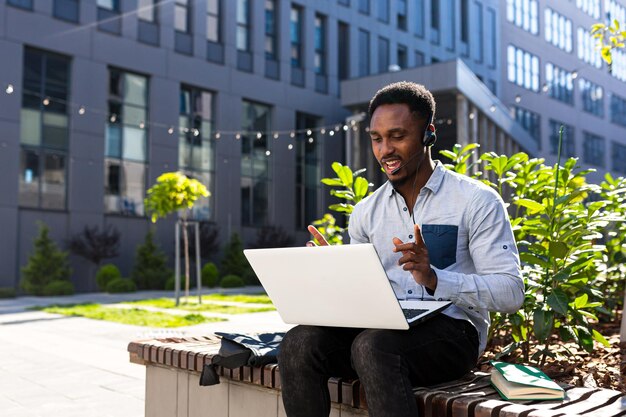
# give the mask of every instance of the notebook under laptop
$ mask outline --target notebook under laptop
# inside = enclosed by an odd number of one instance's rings
[[[244,253],[284,322],[290,324],[320,325],[324,326],[393,329],[405,329],[432,316],[450,305],[451,301],[422,301],[416,300],[398,301],[372,243],[330,246],[260,249],[246,249]]]

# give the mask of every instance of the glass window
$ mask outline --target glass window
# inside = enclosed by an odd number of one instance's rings
[[[626,145],[618,143],[614,141],[612,143],[612,169],[616,172],[620,174],[626,174]]]
[[[320,167],[322,166],[321,155],[322,143],[323,135],[317,133],[307,134],[306,129],[313,130],[321,124],[321,120],[317,117],[301,113],[296,113],[296,129],[301,132],[295,137],[296,145],[296,224],[296,228],[303,229],[313,221],[319,217],[319,196],[321,192],[321,176]]]
[[[315,36],[314,41],[315,45],[314,66],[316,74],[326,74],[326,17],[318,14],[315,17]]]
[[[601,167],[605,166],[604,160],[605,156],[605,142],[603,137],[588,132],[584,132],[584,139],[583,144],[584,148],[583,157],[583,161],[586,163]]]
[[[597,20],[601,19],[600,18],[600,0],[576,0],[576,6],[581,10],[586,13],[590,16]]]
[[[292,5],[290,15],[290,28],[291,50],[291,66],[297,68],[301,68],[303,64],[302,59],[302,8],[294,6]]]
[[[378,72],[383,73],[388,72],[389,68],[389,40],[380,36],[378,39]]]
[[[455,0],[446,0],[446,6],[445,10],[447,15],[444,19],[448,22],[453,22],[449,26],[447,31],[443,34],[444,38],[444,44],[447,49],[452,51],[455,49],[456,31],[456,27],[455,4]],[[482,22],[478,22],[478,26],[482,28]]]
[[[506,19],[510,22],[526,31],[536,35],[538,32],[538,5],[537,0],[507,0]]]
[[[185,33],[191,33],[190,22],[190,7],[189,0],[175,0],[174,9],[174,26],[177,31]]]
[[[366,30],[359,29],[359,58],[358,56],[359,64],[359,76],[366,76],[370,74],[370,45],[369,34]]]
[[[555,46],[567,52],[572,52],[572,21],[569,19],[547,7],[544,12],[545,30],[545,40]]]
[[[476,59],[478,62],[482,62],[484,58],[484,29],[483,8],[481,3],[473,2],[473,7],[475,11],[474,14],[476,22],[478,35],[476,41],[473,43],[477,46],[476,55]]]
[[[276,0],[266,0],[265,3],[265,54],[267,59],[277,60],[277,28],[278,26],[276,4]]]
[[[9,5],[21,8],[28,10],[33,10],[33,0],[6,0]]]
[[[604,92],[602,87],[588,80],[580,79],[579,82],[579,89],[581,96],[581,100],[583,104],[583,110],[600,117],[604,117]]]
[[[407,47],[403,45],[398,45],[397,50],[397,57],[396,62],[398,66],[402,69],[408,68],[408,64]]]
[[[539,62],[537,57],[523,50],[512,45],[509,45],[507,49],[507,80],[531,91],[539,91]]]
[[[424,0],[415,0],[413,4],[415,11],[415,34],[419,37],[424,37]]]
[[[408,12],[407,7],[407,0],[398,0],[396,5],[397,9],[397,28],[406,32],[407,28],[407,16]]]
[[[516,106],[515,111],[515,118],[518,123],[526,130],[541,148],[540,122],[541,118],[538,114],[522,108]]]
[[[105,192],[104,203],[106,212],[140,216],[144,215],[143,204],[145,185],[145,174],[148,155],[148,83],[147,77],[113,68],[109,68],[109,113],[105,129]]]
[[[611,122],[622,126],[626,126],[626,99],[611,93],[610,108],[611,106]]]
[[[194,178],[202,182],[210,192],[214,193],[213,182],[215,171],[215,143],[213,133],[213,106],[214,94],[194,87],[182,86],[180,92],[179,133],[179,168],[189,177]],[[213,202],[203,198],[200,207],[191,212],[196,220],[210,220],[213,215]]]
[[[269,185],[271,178],[269,159],[271,154],[270,143],[266,134],[271,130],[271,110],[269,106],[243,100],[242,105],[242,133],[240,138],[242,147],[241,174],[241,190],[242,224],[249,226],[264,226],[268,223],[269,203]]]
[[[237,49],[241,51],[249,51],[250,47],[250,7],[249,0],[237,0],[237,22],[236,41]]]
[[[389,22],[389,0],[377,0],[376,3],[378,7],[378,19],[381,21],[385,22]]]
[[[461,23],[460,34],[461,42],[468,43],[469,41],[469,0],[460,0],[460,6],[461,20],[460,25]]]
[[[23,206],[56,209],[64,209],[66,205],[66,168],[65,164],[69,142],[68,120],[69,78],[70,59],[62,56],[30,48],[25,48],[23,66],[23,84],[20,129],[20,141],[22,146],[19,205]]]
[[[563,126],[563,135],[561,156],[567,158],[576,156],[574,136],[574,130],[572,126],[556,120],[549,120],[549,130],[550,152],[556,156],[558,153],[560,127]]]
[[[115,12],[119,12],[119,0],[97,0],[97,6],[100,8]]]
[[[70,22],[79,23],[79,0],[54,0],[53,7],[53,16],[60,19]]]
[[[145,21],[155,23],[157,22],[158,0],[138,0],[138,5],[137,14],[139,19]]]
[[[349,57],[350,53],[350,35],[349,26],[343,22],[338,22],[338,76],[340,80],[348,79],[350,72],[350,61]]]
[[[220,0],[207,0],[207,16],[206,21],[207,35],[207,40],[215,43],[219,43],[221,41],[220,36]]]
[[[549,96],[570,105],[574,105],[573,82],[572,73],[548,62],[545,69],[546,83]]]
[[[369,14],[370,12],[370,0],[358,0],[358,8],[359,12],[366,14]]]
[[[432,29],[436,29],[438,30],[440,26],[440,0],[432,0],[431,3],[431,27]]]

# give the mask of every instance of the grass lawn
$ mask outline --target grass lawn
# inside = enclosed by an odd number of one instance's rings
[[[76,316],[99,320],[103,320],[126,324],[150,327],[157,327],[168,328],[195,325],[207,322],[223,321],[226,319],[205,317],[199,314],[189,314],[184,316],[180,316],[159,312],[153,312],[135,308],[131,309],[123,309],[119,308],[105,307],[99,304],[80,304],[76,305],[57,305],[46,307],[35,307],[34,309],[50,313],[60,314],[70,316]]]
[[[199,305],[197,297],[190,297],[189,299],[181,298],[179,306],[176,306],[174,298],[163,298],[140,300],[123,303],[125,304],[141,306],[147,306],[167,309],[174,308],[182,310],[197,312],[204,312],[230,314],[241,314],[261,312],[274,311],[275,309],[271,304],[266,307],[251,307],[224,305],[214,304],[210,303],[211,300],[218,301],[235,301],[231,298],[213,298],[209,296],[202,296],[203,303]],[[255,297],[239,295],[231,297],[248,297],[255,300]],[[246,301],[250,303],[254,301]]]

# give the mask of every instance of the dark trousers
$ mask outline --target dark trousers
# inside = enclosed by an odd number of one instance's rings
[[[296,326],[286,334],[280,346],[279,363],[283,401],[288,417],[328,416],[330,412],[330,398],[327,383],[329,377],[359,378],[365,390],[370,416],[416,417],[418,413],[412,390],[412,386],[427,386],[460,378],[475,366],[478,354],[478,338],[476,330],[468,321],[454,319],[440,314],[407,330],[391,330],[342,328],[311,326]]]

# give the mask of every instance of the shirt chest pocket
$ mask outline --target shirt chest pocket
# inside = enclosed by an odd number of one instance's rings
[[[456,263],[457,253],[458,226],[452,225],[443,225],[423,224],[421,228],[422,236],[427,247],[431,265],[439,269],[444,269],[455,263]]]

